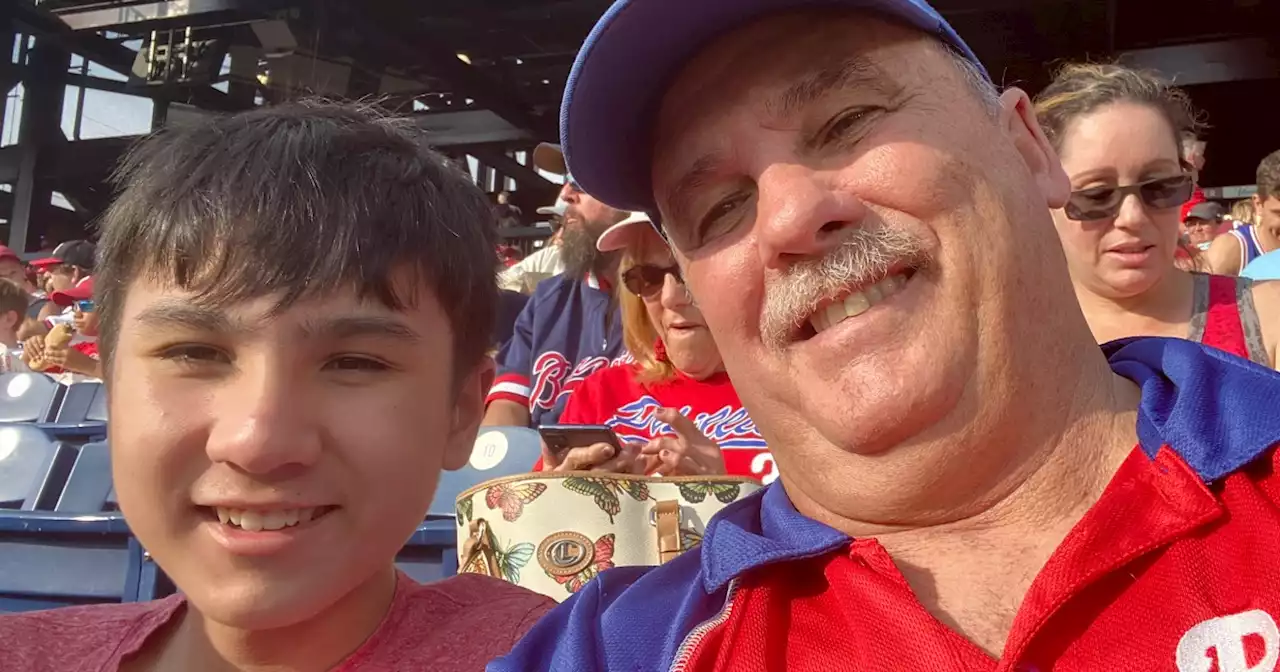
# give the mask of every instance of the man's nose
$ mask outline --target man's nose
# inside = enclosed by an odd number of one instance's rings
[[[868,211],[864,203],[851,192],[835,189],[831,186],[832,176],[815,171],[804,165],[778,163],[767,168],[758,179],[757,229],[761,257],[766,267],[784,267],[799,259],[821,257],[840,244],[846,231],[861,224]]]

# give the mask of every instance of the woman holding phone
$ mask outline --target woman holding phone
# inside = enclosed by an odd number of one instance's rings
[[[635,474],[690,475],[725,474],[752,477],[770,483],[776,476],[776,469],[764,443],[724,371],[722,358],[701,314],[686,289],[671,251],[644,213],[635,213],[600,236],[597,246],[603,252],[624,250],[619,269],[622,321],[625,343],[635,362],[605,368],[588,377],[572,392],[559,424],[606,426],[616,435],[618,441],[598,441],[560,451],[546,447],[535,470],[595,470]]]
[[[1175,266],[1181,230],[1180,210],[1195,191],[1196,168],[1181,139],[1195,135],[1199,125],[1188,95],[1156,76],[1117,65],[1067,65],[1036,101],[1038,119],[1070,178],[1072,192],[1064,208],[1052,212],[1078,299],[1098,343],[1134,336],[1168,336],[1198,341],[1274,369],[1280,332],[1280,283],[1253,283],[1248,280],[1186,271]]]

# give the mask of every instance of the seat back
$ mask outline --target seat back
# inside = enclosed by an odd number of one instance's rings
[[[147,563],[140,545],[133,539],[119,514],[73,517],[43,512],[0,511],[0,612],[24,611],[82,604],[130,602],[138,600],[143,567]]]
[[[17,423],[48,422],[52,420],[58,409],[66,388],[43,373],[6,373],[0,375],[0,422]]]
[[[52,421],[58,424],[105,423],[106,419],[105,386],[99,382],[79,382],[67,386],[61,402]]]
[[[67,513],[96,513],[113,509],[114,505],[108,506],[108,499],[113,493],[110,455],[108,445],[102,441],[82,446],[70,471],[67,481],[55,506],[55,511]]]
[[[455,522],[452,518],[448,520],[429,520],[420,525],[397,555],[396,566],[417,581],[423,583],[440,580],[457,574],[458,567]]]
[[[537,431],[526,427],[483,427],[478,435],[468,464],[461,469],[451,472],[442,472],[427,518],[432,519],[455,518],[455,500],[463,491],[483,482],[502,477],[530,472],[541,455],[541,440]]]
[[[38,428],[31,425],[0,425],[0,508],[28,510],[52,510],[68,478],[78,452],[71,446],[54,441]]]

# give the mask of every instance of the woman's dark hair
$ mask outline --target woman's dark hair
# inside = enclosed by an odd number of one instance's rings
[[[414,303],[415,296],[396,295],[392,274],[409,272],[418,285],[429,286],[452,323],[454,370],[460,376],[485,356],[497,304],[495,230],[491,208],[484,194],[448,159],[429,148],[426,134],[407,119],[388,116],[369,105],[304,101],[261,108],[197,126],[161,131],[133,147],[114,174],[119,196],[101,220],[95,286],[101,314],[101,349],[108,369],[118,339],[122,307],[130,284],[141,276],[195,293],[194,301],[214,307],[278,294],[277,311],[297,301],[348,287],[395,310]]]
[[[1058,70],[1052,83],[1036,97],[1035,105],[1038,119],[1051,144],[1060,152],[1064,134],[1071,122],[1110,104],[1125,102],[1148,106],[1160,112],[1168,122],[1175,135],[1173,139],[1181,157],[1186,159],[1183,143],[1185,138],[1198,136],[1206,127],[1198,118],[1189,96],[1182,90],[1155,74],[1114,64],[1069,63]]]

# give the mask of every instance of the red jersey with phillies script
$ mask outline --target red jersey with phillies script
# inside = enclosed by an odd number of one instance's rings
[[[623,442],[647,443],[651,439],[676,436],[670,426],[655,418],[655,412],[664,407],[677,409],[719,446],[724,457],[727,474],[756,478],[767,484],[777,478],[777,469],[764,441],[743,406],[727,374],[719,373],[699,382],[678,372],[672,380],[655,383],[640,383],[637,379],[638,367],[634,364],[620,364],[600,370],[585,379],[573,392],[559,421],[563,424],[604,425],[610,426]],[[540,460],[534,470],[542,468]]]
[[[1017,611],[1001,656],[995,658],[930,614],[884,547],[874,538],[853,538],[797,511],[781,481],[725,508],[708,523],[702,545],[657,568],[623,567],[605,572],[539,622],[508,656],[489,665],[489,672],[628,670],[632,672],[914,672],[1149,672],[1263,672],[1280,667],[1280,413],[1280,374],[1215,349],[1179,339],[1138,338],[1103,345],[1114,372],[1135,382],[1143,392],[1137,415],[1138,446],[1112,476],[1102,495],[1075,525],[1036,576]],[[1001,549],[992,549],[991,562],[1002,563]]]

